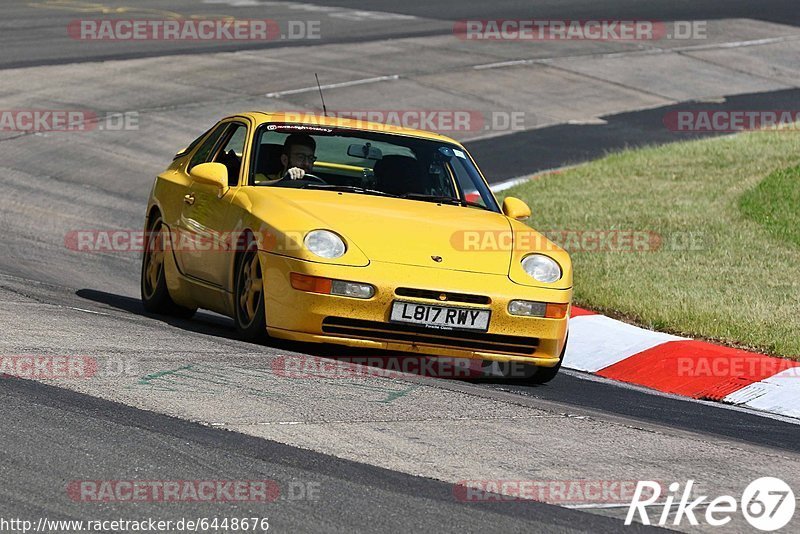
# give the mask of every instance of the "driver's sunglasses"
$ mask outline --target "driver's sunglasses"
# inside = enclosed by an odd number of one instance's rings
[[[290,158],[296,161],[305,161],[313,164],[316,160],[317,162],[317,157],[313,156],[314,155],[296,154],[292,154]]]

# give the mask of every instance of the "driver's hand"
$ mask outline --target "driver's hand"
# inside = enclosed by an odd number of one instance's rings
[[[299,180],[303,178],[306,172],[302,169],[297,167],[293,167],[286,172],[285,177],[291,180]]]

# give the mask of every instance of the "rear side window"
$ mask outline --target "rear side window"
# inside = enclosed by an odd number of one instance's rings
[[[185,148],[176,154],[174,158],[175,159],[182,157],[189,153],[193,151],[196,146],[206,137],[213,128],[213,127],[204,132],[198,137],[194,140]]]
[[[200,146],[197,151],[191,159],[187,170],[190,171],[194,166],[208,161],[217,142],[227,126],[227,124],[221,124],[214,130]]]

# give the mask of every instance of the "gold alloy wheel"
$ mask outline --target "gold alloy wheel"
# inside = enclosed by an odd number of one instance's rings
[[[238,303],[240,320],[242,328],[247,328],[253,323],[262,300],[263,290],[263,282],[258,254],[255,250],[251,250],[246,253],[241,263],[239,280]]]
[[[160,281],[163,275],[164,257],[164,228],[159,219],[151,230],[148,245],[145,250],[144,285],[144,291],[147,298],[152,298],[157,290]]]

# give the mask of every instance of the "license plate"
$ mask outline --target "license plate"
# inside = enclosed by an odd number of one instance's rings
[[[488,330],[490,315],[490,310],[421,304],[408,302],[397,301],[393,303],[390,317],[390,321],[418,324],[431,328],[446,329]]]

